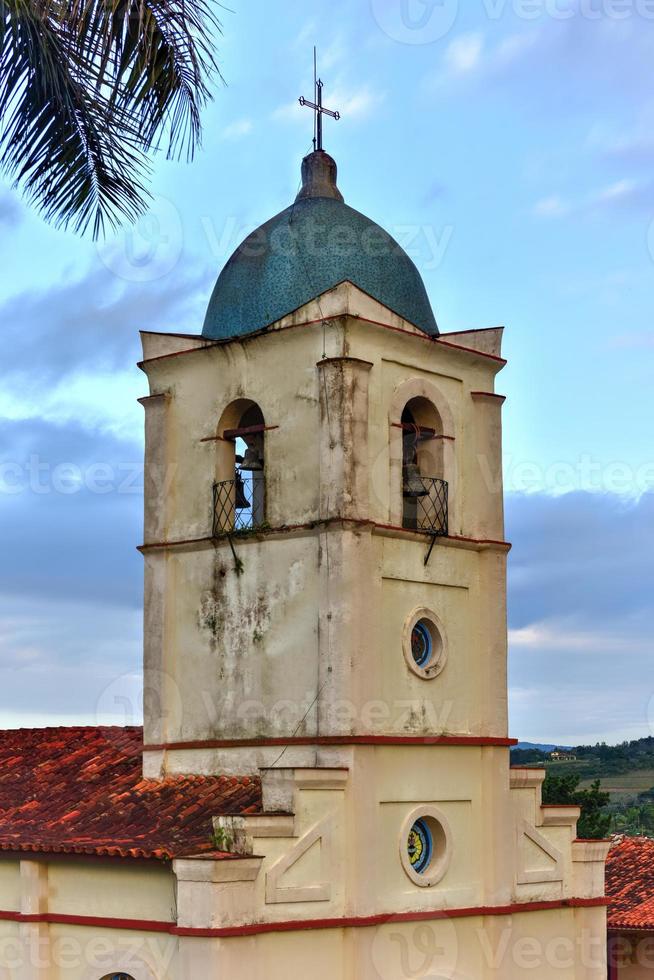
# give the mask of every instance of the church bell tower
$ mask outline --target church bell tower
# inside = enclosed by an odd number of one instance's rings
[[[294,203],[248,237],[227,262],[213,290],[201,336],[144,333],[142,370],[147,374],[145,517],[145,777],[155,779],[177,774],[247,776],[262,788],[259,808],[216,819],[214,852],[175,861],[180,927],[206,930],[207,941],[193,975],[285,979],[292,968],[324,979],[550,977],[596,979],[606,975],[602,951],[584,960],[576,942],[582,932],[601,943],[604,934],[603,843],[576,840],[576,808],[540,806],[541,771],[510,769],[507,725],[506,574],[501,459],[501,328],[441,334],[417,267],[388,233],[343,201],[334,161],[320,146],[302,162],[302,187]],[[548,943],[558,938],[571,945],[570,964],[558,973],[547,959]],[[527,970],[515,952],[521,941],[536,938],[542,961]]]

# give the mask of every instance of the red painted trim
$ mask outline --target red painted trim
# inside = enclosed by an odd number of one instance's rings
[[[455,441],[455,437],[437,433],[433,428],[417,425],[413,425],[408,423],[392,422],[390,426],[399,428],[405,431],[418,434],[420,438],[437,439]]]
[[[344,356],[324,357],[320,360],[316,362],[316,366],[320,367],[327,364],[346,362],[363,365],[368,368],[374,367],[374,363],[360,358],[343,355]]]
[[[198,441],[202,443],[218,441],[233,442],[241,435],[252,433],[253,434],[278,429],[278,425],[259,425],[236,429],[226,429],[223,434],[209,437],[203,437]]]
[[[437,337],[437,342],[443,345],[471,354],[490,359],[504,366],[508,362],[505,358],[485,352],[443,340],[442,337]]]
[[[502,325],[485,328],[471,328],[455,331],[448,331],[440,334],[441,337],[446,337],[472,333],[480,333],[494,331],[502,331],[506,328]],[[192,334],[187,336],[193,336]]]
[[[158,361],[166,360],[188,354],[206,350],[218,346],[220,342],[210,340],[205,344],[191,348],[187,348],[180,350],[137,361],[136,366],[146,373],[145,366]]]
[[[166,336],[178,337],[185,339],[191,339],[201,341],[206,341],[210,340],[201,334],[187,333],[183,333],[168,331],[158,331],[139,329],[139,335]],[[485,329],[494,329],[492,328],[482,328]]]
[[[429,532],[421,532],[388,523],[377,522],[370,520],[341,517],[335,517],[301,524],[286,525],[258,530],[256,534],[251,534],[242,540],[257,540],[259,536],[265,536],[313,529],[317,527],[328,527],[335,524],[348,524],[382,530],[397,532],[404,536],[411,537],[416,540],[429,539]],[[168,541],[147,542],[137,546],[137,550],[142,552],[152,549],[165,548],[195,544],[212,543],[218,540],[226,540],[227,535],[223,534],[220,538],[206,537]],[[439,540],[454,543],[459,542],[482,546],[491,546],[511,550],[511,542],[492,539],[479,539],[457,535],[449,535]]]
[[[375,320],[349,313],[340,313],[334,316],[306,321],[272,329],[270,325],[242,336],[220,340],[213,340],[209,338],[201,338],[208,342],[200,346],[157,356],[137,362],[137,366],[143,370],[145,365],[158,361],[214,347],[236,342],[240,343],[269,334],[281,333],[283,331],[322,324],[345,316],[358,321],[413,337],[420,341],[432,344],[436,343],[486,359],[490,359],[504,366],[507,362],[505,358],[447,341],[443,339],[444,335],[433,336],[422,332],[418,333]],[[462,331],[459,333],[468,333],[474,331]],[[297,311],[289,311],[289,316]]]
[[[177,936],[199,936],[207,938],[232,938],[267,933],[342,928],[362,928],[373,927],[389,923],[433,921],[484,916],[503,916],[530,912],[556,910],[564,908],[589,907],[602,906],[606,904],[605,899],[570,899],[566,900],[544,901],[520,904],[516,903],[504,906],[482,906],[478,907],[431,910],[423,912],[388,913],[366,916],[317,919],[270,923],[257,923],[250,925],[227,927],[211,930],[200,930],[177,927],[173,930]]]
[[[223,433],[223,439],[231,441],[241,436],[248,434],[255,434],[268,431],[279,428],[279,425],[271,425],[260,424],[251,426],[239,428],[225,429]]]
[[[518,743],[518,739],[499,737],[447,736],[348,735],[350,736],[325,736],[277,737],[253,739],[220,739],[196,740],[144,745],[144,751],[232,748],[250,747],[305,746],[321,745],[326,746],[344,745],[393,746],[419,745],[426,746],[511,747]]]
[[[621,925],[619,920],[614,920],[608,923],[607,927],[607,931],[609,935],[617,937],[619,935],[630,934],[634,933],[651,935],[654,931],[654,925],[633,925],[625,924]]]
[[[421,336],[405,329],[369,319],[365,317],[357,316],[350,314],[345,314],[352,318],[373,325],[382,327],[386,329],[433,343],[445,346],[484,358],[487,358],[500,363],[504,366],[508,362],[504,358],[485,352],[443,340],[443,334],[436,336],[425,334]]]
[[[474,391],[470,392],[472,398],[487,398],[497,400],[502,404],[506,401],[506,396],[498,394],[492,392]]]
[[[0,911],[0,921],[13,921],[21,923],[37,923],[62,924],[100,928],[117,929],[145,932],[172,933],[175,928],[175,923],[155,920],[144,920],[89,916],[83,916],[54,913],[28,914],[17,912]]]
[[[31,915],[15,912],[0,911],[0,920],[21,922],[63,924],[164,933],[178,936],[202,938],[230,938],[243,937],[266,933],[342,928],[364,928],[399,922],[417,922],[488,916],[504,916],[539,911],[557,910],[567,908],[582,908],[601,907],[607,904],[606,899],[592,899],[572,898],[561,900],[519,903],[502,906],[486,906],[432,910],[421,912],[385,913],[367,916],[355,916],[259,923],[209,929],[182,927],[170,922],[69,915],[50,913]]]
[[[510,542],[491,539],[477,539],[469,537],[450,534],[440,539],[443,542],[463,542],[483,546],[496,546],[510,550],[512,546]],[[374,528],[393,531],[397,532],[401,532],[405,535],[414,535],[422,533],[415,530],[405,528],[401,526],[376,522],[370,522]],[[423,533],[428,534],[428,532]]]
[[[650,926],[634,926],[628,925],[612,924],[609,922],[607,926],[607,933],[612,936],[617,936],[625,933],[640,932],[650,933],[654,932],[654,927]]]

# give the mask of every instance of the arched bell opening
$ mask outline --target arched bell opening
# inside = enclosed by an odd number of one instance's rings
[[[433,534],[447,534],[447,497],[448,487],[444,477],[444,436],[442,419],[436,407],[425,397],[415,397],[405,404],[401,417],[402,439],[402,525],[406,528],[428,531]]]
[[[265,522],[265,420],[259,405],[244,398],[233,403],[223,412],[218,429],[216,464],[216,479],[214,485],[214,510],[213,531],[214,535],[261,527]]]

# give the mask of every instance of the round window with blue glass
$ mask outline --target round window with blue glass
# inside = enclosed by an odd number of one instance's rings
[[[422,608],[414,611],[407,621],[405,628],[404,651],[406,662],[411,671],[424,679],[430,679],[438,675],[445,665],[445,646],[443,629],[437,616],[429,610]]]
[[[436,807],[424,805],[409,814],[403,825],[400,838],[400,857],[405,871],[414,884],[424,887],[429,887],[439,882],[447,872],[451,857],[451,835],[447,819]]]
[[[425,819],[420,819],[415,821],[409,833],[407,844],[408,853],[411,866],[416,873],[422,874],[429,866],[431,859],[433,844],[431,832]]]
[[[424,621],[420,621],[414,625],[411,637],[411,649],[413,658],[417,666],[424,668],[430,661],[432,654],[432,639],[428,624]]]

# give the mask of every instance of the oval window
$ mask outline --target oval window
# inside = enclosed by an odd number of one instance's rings
[[[400,856],[404,870],[413,883],[422,887],[428,887],[437,884],[446,874],[451,858],[451,834],[448,822],[443,813],[432,806],[424,806],[415,810],[408,816],[403,825],[400,838]]]
[[[437,676],[445,667],[446,653],[443,629],[436,615],[429,610],[422,608],[413,612],[406,622],[403,643],[404,654],[407,665],[411,671],[423,679],[430,679]]]

